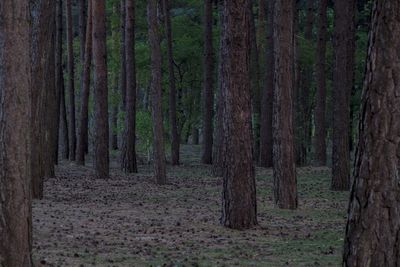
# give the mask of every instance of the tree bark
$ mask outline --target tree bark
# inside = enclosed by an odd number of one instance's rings
[[[56,101],[56,123],[55,148],[54,154],[55,160],[55,164],[58,164],[59,158],[60,137],[61,123],[61,93],[63,89],[62,85],[64,81],[63,82],[62,54],[63,50],[62,49],[63,40],[62,31],[63,26],[62,25],[62,21],[63,7],[62,0],[57,0],[56,3],[55,26],[56,27],[55,48],[55,79]]]
[[[78,0],[79,14],[79,29],[80,49],[80,58],[82,66],[84,65],[85,53],[86,32],[87,24],[86,20],[87,16],[87,7],[86,0]],[[82,74],[83,76],[83,71]]]
[[[361,115],[359,127],[359,139],[354,170],[354,182],[352,187],[344,250],[343,266],[383,266],[394,267],[400,265],[400,203],[399,172],[396,152],[400,144],[400,87],[398,83],[400,76],[400,57],[398,51],[400,44],[400,3],[396,1],[374,1],[372,12],[372,21],[369,39],[369,46],[366,72],[362,97]]]
[[[274,72],[274,45],[273,32],[274,0],[269,0],[267,6],[267,13],[268,11],[267,23],[266,48],[265,57],[266,55],[265,64],[265,82],[264,88],[261,95],[262,96],[261,113],[260,138],[260,167],[272,167],[273,163],[273,136],[272,132],[273,110]]]
[[[69,128],[68,126],[69,132],[69,159],[73,161],[75,160],[76,140],[76,136],[75,113],[75,93],[74,78],[75,80],[74,73],[74,65],[73,42],[73,32],[72,9],[72,0],[66,0],[66,10],[67,32],[67,37],[68,71],[68,82],[69,104]]]
[[[125,30],[126,74],[126,94],[126,111],[124,133],[122,152],[122,170],[127,173],[132,173],[137,172],[136,149],[135,142],[136,144],[136,84],[135,49],[135,5],[134,0],[126,0],[126,5],[125,13],[126,15]]]
[[[97,0],[92,3],[92,10],[93,30],[92,28],[93,48],[94,84],[94,137],[95,159],[95,170],[97,178],[101,179],[105,179],[109,178],[109,135],[108,112],[108,100],[107,77],[107,66],[106,62],[107,58],[106,49],[106,23],[105,0]]]
[[[120,84],[122,103],[121,110],[125,112],[126,102],[126,55],[125,51],[126,47],[125,42],[125,31],[126,11],[125,9],[126,5],[126,0],[121,0],[120,6],[121,4],[120,25],[121,29],[120,31],[121,35],[120,54]]]
[[[253,159],[251,117],[251,99],[249,74],[250,68],[249,42],[250,32],[250,18],[248,10],[242,7],[248,6],[248,0],[223,0],[223,16],[221,32],[221,57],[223,68],[221,80],[221,88],[224,96],[223,103],[224,107],[223,118],[223,130],[225,134],[224,147],[224,156],[225,166],[223,174],[223,202],[222,217],[221,221],[224,226],[236,229],[246,229],[257,225],[256,193],[255,180],[255,171],[253,163]]]
[[[32,266],[31,250],[32,244],[31,223],[32,219],[31,202],[31,184],[30,180],[31,174],[31,150],[30,133],[31,93],[31,62],[30,58],[31,42],[29,1],[18,0],[0,2],[0,113],[0,237],[0,266]]]
[[[161,51],[160,44],[159,25],[157,16],[158,4],[158,0],[150,0],[147,2],[148,28],[149,33],[150,55],[151,61],[150,65],[151,71],[152,118],[153,122],[153,143],[154,165],[155,178],[157,183],[161,185],[166,183],[166,171],[165,160],[164,143],[163,132],[162,109],[162,104],[161,65]]]
[[[293,23],[294,19],[294,3],[290,0],[275,1],[274,14],[274,36],[275,66],[273,118],[274,144],[273,150],[274,172],[274,188],[275,202],[278,207],[286,209],[296,209],[298,204],[297,197],[296,170],[294,158],[292,97],[293,85],[293,73],[294,51],[293,47],[294,39]]]
[[[334,4],[335,13],[334,22],[334,63],[333,86],[332,96],[333,100],[333,134],[332,138],[333,143],[332,156],[332,181],[331,188],[334,190],[349,190],[350,184],[350,164],[349,141],[349,135],[344,133],[349,133],[350,107],[350,94],[352,89],[353,79],[353,71],[351,70],[354,66],[354,56],[352,32],[354,22],[355,4],[355,0],[337,0]]]
[[[85,29],[86,36],[84,58],[83,70],[82,81],[81,104],[80,113],[80,124],[78,137],[77,156],[77,162],[80,166],[85,164],[85,153],[88,137],[88,110],[90,90],[90,76],[91,72],[92,50],[92,29],[93,25],[92,12],[92,0],[88,0],[88,13],[86,31]]]
[[[318,8],[317,35],[316,71],[316,104],[314,116],[315,124],[315,135],[314,139],[315,159],[315,164],[318,166],[324,166],[326,163],[326,121],[325,117],[326,111],[326,74],[325,76],[326,68],[326,52],[327,30],[327,12],[328,0],[320,0]]]
[[[214,107],[213,100],[213,67],[214,69],[213,60],[213,42],[212,31],[213,19],[212,0],[205,0],[204,3],[205,4],[204,9],[204,60],[203,89],[203,142],[202,159],[202,163],[207,164],[212,164],[212,157],[213,135],[213,111]]]
[[[172,165],[179,165],[180,142],[178,132],[177,126],[176,103],[176,91],[174,70],[173,47],[172,32],[171,25],[170,4],[169,0],[163,0],[164,16],[165,28],[167,45],[167,49],[169,82],[169,122],[170,126],[171,146],[171,161]]]
[[[112,76],[113,81],[112,84],[112,90],[113,98],[111,110],[111,119],[110,124],[111,122],[110,133],[111,137],[110,144],[112,150],[119,150],[118,129],[118,114],[120,106],[120,101],[115,101],[120,94],[119,88],[119,84],[120,72],[115,71]],[[118,23],[111,23],[112,27],[111,31],[112,31],[111,37],[112,41],[112,48],[114,54],[114,51],[119,51],[120,40],[118,37],[120,26]],[[119,1],[113,1],[113,15],[119,17],[121,16],[121,9]]]
[[[66,105],[65,90],[65,86],[64,79],[62,79],[61,82],[61,88],[60,99],[61,97],[60,104],[60,121],[61,119],[60,126],[60,131],[62,135],[62,155],[63,159],[67,160],[69,157],[69,148],[68,129],[68,125],[67,112]]]

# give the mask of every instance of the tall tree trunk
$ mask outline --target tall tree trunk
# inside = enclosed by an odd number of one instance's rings
[[[157,19],[158,4],[158,0],[149,0],[147,3],[147,13],[149,37],[151,65],[150,63],[151,73],[151,83],[152,105],[153,135],[153,143],[154,165],[155,177],[158,184],[166,184],[166,171],[165,160],[164,143],[163,132],[162,109],[161,61],[161,53],[158,18]]]
[[[272,167],[273,159],[273,138],[272,131],[273,109],[274,68],[274,50],[273,27],[274,5],[274,0],[269,0],[267,6],[267,32],[266,38],[265,67],[265,81],[263,90],[261,95],[262,99],[261,108],[260,143],[260,167]],[[260,0],[261,3],[265,0]]]
[[[211,165],[212,161],[213,132],[213,111],[214,107],[213,100],[213,67],[214,69],[213,60],[213,42],[212,31],[213,19],[212,0],[205,0],[204,15],[204,60],[203,89],[203,142],[202,159],[202,163]]]
[[[55,22],[56,26],[55,53],[55,73],[56,107],[56,126],[55,153],[55,163],[58,164],[59,156],[60,139],[61,121],[61,95],[63,88],[63,79],[62,55],[63,51],[62,47],[63,43],[63,38],[62,34],[63,30],[63,7],[62,0],[57,0],[56,7],[56,13]]]
[[[81,165],[85,165],[85,154],[86,146],[88,138],[88,109],[90,90],[90,76],[91,72],[92,50],[92,29],[93,25],[92,12],[92,0],[88,0],[88,13],[86,31],[86,35],[83,70],[82,81],[81,104],[80,113],[80,122],[78,138],[77,155],[77,163]]]
[[[273,120],[274,142],[273,156],[274,166],[274,188],[275,202],[278,207],[288,209],[297,209],[297,197],[296,170],[294,158],[293,129],[292,93],[293,89],[293,76],[294,48],[293,50],[294,36],[293,26],[294,16],[294,10],[295,6],[291,0],[275,1],[274,16],[274,35],[275,65],[274,101],[273,110],[274,116]]]
[[[69,159],[73,161],[75,160],[76,140],[76,136],[75,113],[75,98],[74,75],[74,64],[73,41],[73,32],[72,9],[72,0],[66,0],[66,5],[67,37],[68,71],[68,78],[69,112]]]
[[[69,157],[69,151],[68,126],[67,111],[66,107],[65,86],[64,79],[62,79],[61,82],[60,105],[60,130],[62,137],[62,155],[63,159],[67,160]]]
[[[87,25],[86,21],[87,13],[87,7],[86,0],[78,0],[79,10],[79,29],[80,49],[80,58],[82,66],[84,65],[85,52],[86,32]],[[82,74],[83,76],[83,71]]]
[[[126,102],[126,55],[125,51],[126,47],[125,42],[125,33],[126,11],[125,9],[126,5],[126,0],[121,0],[120,5],[121,5],[120,24],[121,29],[120,31],[121,35],[120,54],[120,84],[122,103],[121,110],[125,112]]]
[[[32,238],[31,229],[32,214],[31,207],[31,166],[30,162],[31,158],[30,135],[30,124],[31,102],[30,98],[31,92],[31,73],[30,46],[31,42],[29,1],[19,0],[1,1],[0,6],[0,62],[1,66],[0,71],[0,193],[0,266],[32,266],[31,249],[31,242]]]
[[[126,6],[125,13],[126,11],[125,33],[126,71],[127,75],[126,76],[126,111],[124,133],[122,152],[122,170],[127,173],[137,172],[136,151],[136,109],[136,84],[135,49],[135,5],[134,0],[126,0]]]
[[[396,152],[400,144],[400,86],[398,82],[400,78],[400,70],[399,66],[400,56],[398,52],[400,45],[400,1],[374,1],[372,12],[372,20],[369,43],[367,66],[362,97],[362,105],[359,132],[359,140],[354,170],[354,182],[352,187],[344,250],[343,266],[385,266],[392,267],[400,265],[400,203],[399,172]]]
[[[255,179],[255,172],[253,163],[251,117],[251,89],[249,77],[249,61],[250,57],[249,53],[250,19],[249,12],[242,6],[248,6],[248,0],[223,0],[223,16],[221,32],[221,57],[223,69],[221,80],[221,88],[224,96],[223,103],[224,107],[223,120],[223,130],[225,134],[224,149],[225,166],[223,176],[223,181],[222,216],[221,221],[224,226],[236,229],[245,229],[250,228],[257,224],[256,194]]]
[[[318,166],[324,166],[326,163],[326,122],[325,118],[326,110],[326,74],[325,76],[326,68],[326,52],[327,30],[327,10],[328,0],[320,0],[318,10],[318,19],[317,42],[316,65],[316,104],[314,116],[315,124],[315,137],[314,141],[315,155],[315,164]]]
[[[350,94],[352,89],[353,79],[353,71],[351,70],[354,64],[354,43],[354,38],[351,36],[354,26],[355,0],[337,0],[334,4],[335,13],[334,22],[334,63],[333,86],[333,131],[332,170],[332,181],[331,188],[334,190],[349,190],[350,184],[350,164],[349,141],[349,135],[343,133],[349,133],[350,107]]]
[[[111,122],[110,120],[111,125],[110,130],[111,140],[111,150],[118,150],[119,146],[118,145],[119,142],[118,137],[118,114],[120,106],[120,101],[115,101],[119,95],[120,95],[119,86],[119,80],[120,72],[115,71],[112,76],[113,81],[112,84],[112,93],[114,101],[112,101],[111,114]],[[119,23],[111,23],[112,27],[111,31],[112,31],[111,37],[112,41],[112,51],[119,51],[120,40],[118,37],[120,27]],[[121,17],[121,12],[120,1],[113,1],[113,15],[117,17]]]
[[[106,51],[106,23],[105,0],[97,0],[92,3],[92,19],[93,27],[92,31],[93,45],[94,86],[94,136],[95,158],[95,170],[97,178],[106,179],[109,177],[109,135],[108,112],[108,100],[107,77],[107,66],[106,62],[107,58]]]
[[[178,132],[177,126],[176,103],[176,92],[173,57],[172,33],[171,24],[170,4],[169,0],[163,0],[164,16],[166,37],[167,39],[167,55],[168,59],[169,89],[169,121],[170,125],[171,145],[171,161],[172,165],[179,165],[180,142]]]

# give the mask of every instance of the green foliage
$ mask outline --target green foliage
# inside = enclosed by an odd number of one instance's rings
[[[151,116],[150,112],[144,111],[138,111],[136,114],[136,123],[137,145],[137,149],[139,153],[146,153],[151,149],[152,145],[152,131]]]

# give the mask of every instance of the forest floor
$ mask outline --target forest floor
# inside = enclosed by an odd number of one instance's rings
[[[112,174],[109,180],[96,180],[90,167],[81,167],[69,162],[63,162],[57,168],[57,177],[45,180],[45,196],[43,200],[33,202],[33,228],[34,258],[39,266],[340,266],[347,207],[348,193],[330,191],[330,170],[326,168],[298,168],[298,183],[299,209],[294,211],[282,210],[275,208],[272,199],[272,170],[257,168],[258,227],[244,231],[229,230],[219,225],[221,201],[221,178],[213,177],[209,166],[199,164],[200,147],[185,145],[182,149],[182,165],[178,167],[168,166],[169,185],[159,186],[153,182],[151,165],[139,165],[139,174],[127,176],[120,172],[115,156],[112,162]]]

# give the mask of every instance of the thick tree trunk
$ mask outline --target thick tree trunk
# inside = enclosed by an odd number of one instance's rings
[[[82,83],[80,117],[80,122],[78,138],[77,155],[77,163],[81,165],[85,165],[85,153],[88,137],[88,110],[90,90],[90,76],[91,72],[92,50],[92,22],[93,24],[92,15],[92,0],[88,0],[88,13],[86,31],[85,29],[86,35],[83,70]]]
[[[148,26],[151,61],[150,67],[151,69],[151,81],[152,109],[153,131],[153,143],[154,167],[156,182],[161,185],[166,183],[166,172],[165,159],[164,144],[163,131],[162,110],[162,106],[161,63],[161,53],[158,18],[157,19],[158,1],[156,0],[149,0],[147,3]]]
[[[328,0],[320,0],[318,8],[317,35],[316,71],[316,104],[314,116],[315,124],[315,137],[314,141],[315,157],[315,164],[318,166],[324,166],[326,163],[326,121],[325,117],[326,111],[326,63],[326,52],[327,30],[327,12]]]
[[[126,111],[124,132],[121,167],[124,172],[129,173],[137,172],[136,149],[135,142],[136,144],[136,84],[135,49],[135,5],[134,0],[126,0],[126,6],[125,13],[126,11],[125,33],[126,71]]]
[[[273,138],[272,131],[273,109],[274,68],[274,50],[273,27],[274,5],[274,0],[269,0],[267,6],[267,29],[266,42],[265,77],[265,81],[263,90],[261,95],[262,99],[261,108],[260,139],[260,159],[259,157],[261,167],[272,167],[273,159]]]
[[[61,123],[61,95],[63,88],[63,78],[62,57],[63,49],[62,51],[63,39],[62,33],[63,29],[63,23],[62,19],[63,13],[63,7],[62,0],[57,0],[56,5],[56,10],[55,25],[56,29],[55,46],[55,79],[56,101],[56,123],[55,148],[55,164],[58,164],[59,158],[60,137]]]
[[[349,141],[349,136],[345,133],[349,133],[350,107],[350,94],[352,89],[353,79],[353,73],[352,69],[354,64],[354,47],[352,33],[354,25],[355,0],[336,0],[334,7],[335,11],[334,24],[334,63],[333,86],[332,96],[333,100],[333,131],[332,170],[332,181],[331,188],[334,190],[349,190],[350,184],[350,164]]]
[[[120,52],[120,86],[122,102],[121,109],[123,111],[125,111],[126,103],[126,55],[125,51],[126,47],[125,42],[125,34],[126,10],[125,11],[126,4],[126,0],[121,0],[120,5],[121,10],[120,19],[120,31],[121,35]]]
[[[165,28],[167,43],[168,70],[169,78],[169,122],[170,126],[171,146],[171,161],[172,165],[179,165],[180,144],[177,126],[176,101],[176,91],[174,69],[173,57],[172,32],[171,25],[170,4],[169,0],[163,0]]]
[[[274,16],[274,40],[275,62],[275,74],[273,116],[274,146],[273,150],[274,170],[274,188],[275,202],[278,207],[288,209],[297,209],[297,197],[296,170],[294,158],[293,129],[292,93],[293,89],[293,73],[294,51],[293,47],[294,37],[293,24],[289,22],[294,21],[294,3],[290,0],[275,1]]]
[[[109,178],[109,135],[108,112],[108,100],[107,77],[107,66],[106,62],[107,58],[106,51],[106,23],[105,0],[97,0],[92,3],[92,19],[93,27],[92,31],[93,45],[94,86],[94,137],[95,159],[95,170],[97,178],[101,179],[105,179]]]
[[[224,96],[223,103],[224,107],[223,118],[223,130],[225,134],[224,147],[225,168],[223,174],[223,201],[222,216],[221,221],[224,226],[236,229],[245,229],[250,228],[257,224],[255,173],[253,162],[252,136],[251,121],[251,99],[249,74],[250,68],[249,63],[250,57],[249,52],[250,20],[249,11],[242,7],[248,6],[248,0],[223,0],[223,16],[221,32],[221,57],[223,68],[221,80],[221,88]]]
[[[31,42],[29,1],[18,0],[0,2],[0,134],[0,245],[0,266],[32,266],[31,249],[31,223],[32,219],[31,202],[31,184],[30,180],[31,174],[31,150],[30,133],[31,93],[31,62],[30,58]]]
[[[112,93],[114,101],[112,101],[110,125],[110,132],[111,138],[110,136],[111,148],[113,150],[119,150],[118,129],[118,114],[120,106],[120,101],[115,101],[119,95],[120,95],[119,86],[119,80],[120,72],[116,71],[112,75],[113,82],[112,83]],[[119,51],[120,40],[118,37],[120,26],[118,23],[111,23],[112,27],[111,31],[112,31],[111,37],[112,41],[112,51]],[[120,1],[113,1],[113,15],[120,18],[121,12]]]
[[[383,266],[394,267],[400,265],[400,203],[399,172],[396,152],[400,144],[400,86],[398,82],[400,78],[400,56],[398,52],[400,45],[400,1],[375,1],[372,10],[372,24],[370,34],[366,74],[365,76],[359,132],[360,137],[357,150],[354,173],[354,181],[352,189],[349,210],[349,216],[346,231],[343,266]]]
[[[66,10],[67,32],[67,44],[68,66],[68,79],[69,113],[69,128],[68,126],[69,132],[69,159],[73,161],[75,160],[76,140],[76,136],[75,113],[75,98],[74,75],[74,65],[73,42],[73,32],[72,9],[72,0],[66,0]]]
[[[214,107],[213,100],[213,70],[214,66],[213,53],[212,30],[213,20],[212,0],[205,0],[204,11],[204,60],[203,89],[203,142],[202,159],[202,163],[211,165],[212,161],[213,132],[213,111]]]

